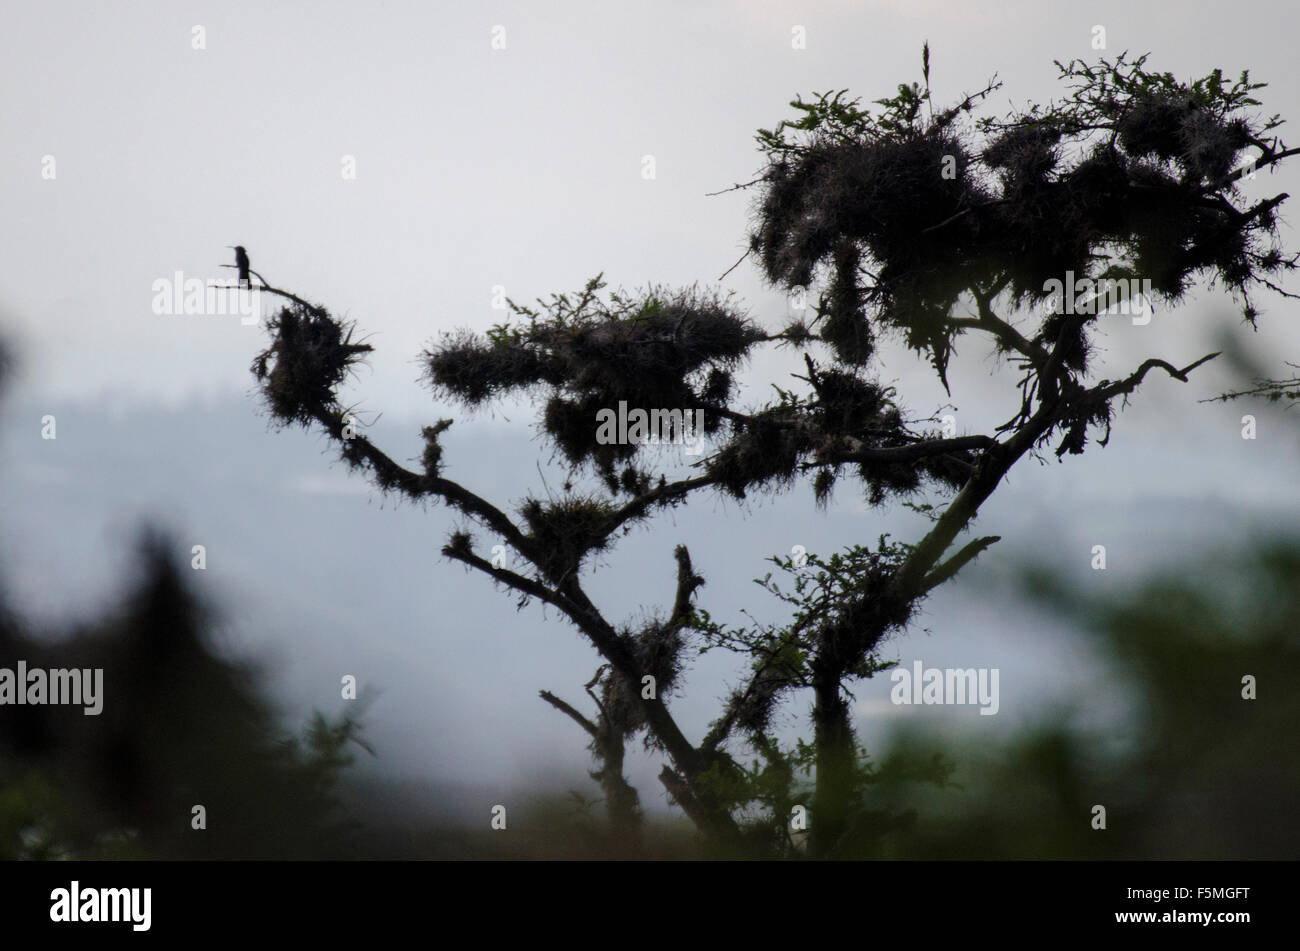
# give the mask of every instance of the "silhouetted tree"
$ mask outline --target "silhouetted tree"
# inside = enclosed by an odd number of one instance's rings
[[[1295,154],[1270,134],[1280,120],[1253,117],[1259,83],[1225,81],[1220,70],[1189,83],[1145,69],[1145,58],[1058,65],[1066,90],[1060,101],[978,118],[997,82],[942,109],[932,104],[927,46],[921,83],[866,107],[839,91],[792,103],[799,116],[757,136],[766,164],[748,188],[759,189],[750,248],[770,283],[789,291],[822,284],[812,315],[772,329],[750,320],[730,297],[696,288],[607,293],[599,276],[578,292],[511,308],[514,319],[484,334],[449,332],[423,358],[434,391],[471,408],[519,392],[537,397],[541,428],[573,471],[561,498],[527,497],[512,514],[445,475],[441,438],[451,419],[425,427],[422,466],[404,468],[358,431],[336,392],[368,347],[324,308],[272,287],[291,302],[270,321],[271,342],[252,367],[276,421],[322,428],[350,466],[366,471],[378,488],[416,500],[440,500],[515,553],[512,567],[485,556],[470,530],[454,530],[442,552],[517,594],[556,607],[591,643],[606,664],[591,685],[598,718],[542,695],[591,734],[612,817],[634,823],[635,801],[618,770],[624,740],[638,735],[667,758],[659,779],[704,835],[722,849],[784,855],[795,847],[786,825],[792,806],[810,801],[810,854],[826,858],[857,854],[859,842],[907,818],[870,808],[870,787],[880,776],[858,749],[845,690],[890,665],[879,653],[887,637],[905,630],[925,598],[998,539],[987,535],[952,548],[1017,461],[1051,448],[1058,458],[1107,441],[1115,411],[1155,369],[1181,382],[1214,353],[1181,368],[1153,356],[1113,378],[1100,378],[1092,350],[1113,281],[1149,280],[1152,297],[1176,304],[1198,278],[1222,282],[1254,323],[1252,291],[1297,264],[1277,247],[1276,214],[1285,194],[1247,205],[1238,190],[1243,152],[1261,169]],[[668,616],[618,624],[583,589],[583,572],[625,532],[704,490],[741,498],[788,489],[807,478],[825,506],[837,485],[854,479],[873,505],[928,489],[943,496],[928,533],[908,545],[888,540],[812,561],[791,592],[771,586],[795,608],[788,626],[734,628],[715,623],[696,601],[702,581],[684,547],[676,548],[677,584]],[[893,391],[869,372],[881,334],[896,334],[929,362],[944,385],[957,338],[977,335],[1015,369],[1021,408],[993,432],[956,435],[913,421]],[[670,480],[639,442],[602,440],[597,416],[622,405],[649,410],[697,408],[713,447],[688,477]],[[748,659],[749,672],[701,739],[689,740],[669,709],[688,648],[735,650]],[[765,406],[738,407],[735,372],[756,349],[767,344],[801,350],[807,374]],[[812,695],[812,740],[783,750],[770,729],[776,707],[804,690]],[[937,765],[917,776],[943,782]],[[675,419],[662,437],[685,436]]]

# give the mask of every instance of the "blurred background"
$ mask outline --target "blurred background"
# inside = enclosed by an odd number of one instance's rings
[[[529,857],[619,854],[604,837],[583,734],[536,696],[544,688],[576,702],[598,659],[553,613],[525,610],[438,555],[452,517],[387,499],[341,469],[320,436],[268,429],[247,368],[266,336],[235,318],[156,315],[154,280],[226,278],[238,243],[266,279],[356,320],[377,350],[349,391],[373,440],[401,462],[419,456],[421,426],[452,414],[458,421],[444,439],[450,475],[502,504],[565,477],[531,427],[532,406],[512,404],[473,418],[434,400],[418,380],[417,353],[442,330],[498,324],[501,293],[520,301],[578,287],[600,270],[613,285],[713,283],[744,252],[749,193],[708,194],[755,177],[754,131],[789,116],[794,95],[844,87],[870,101],[919,78],[921,42],[930,41],[935,97],[950,101],[1000,75],[990,110],[1058,93],[1052,61],[1152,51],[1149,67],[1185,76],[1250,69],[1267,113],[1297,114],[1292,5],[1140,7],[1131,4],[752,3],[617,9],[569,3],[562,14],[504,2],[470,12],[399,3],[363,13],[342,5],[136,5],[118,11],[58,2],[16,12],[0,43],[0,74],[13,94],[1,140],[0,331],[9,357],[0,420],[0,577],[5,602],[0,667],[19,657],[105,667],[109,698],[101,718],[0,707],[0,856]],[[1001,709],[893,706],[887,677],[864,684],[855,699],[860,737],[882,768],[880,808],[916,811],[914,823],[862,845],[862,854],[895,857],[1295,857],[1295,568],[1300,548],[1300,419],[1282,403],[1198,403],[1300,359],[1295,301],[1264,297],[1257,333],[1217,290],[1207,287],[1145,325],[1112,321],[1096,369],[1113,380],[1149,355],[1183,365],[1230,342],[1236,359],[1209,363],[1184,384],[1152,376],[1118,418],[1110,445],[1064,462],[1023,463],[984,510],[977,528],[1004,540],[931,599],[914,632],[889,646],[902,665],[999,668]],[[722,621],[779,620],[781,606],[750,583],[796,545],[821,554],[886,533],[910,541],[926,523],[907,508],[873,510],[845,486],[823,513],[806,490],[748,505],[704,497],[630,536],[598,566],[590,591],[615,619],[671,602],[674,544],[685,543],[708,582],[700,602]],[[877,369],[915,416],[952,412],[960,431],[988,431],[1019,405],[1013,371],[970,343],[950,367],[951,398],[901,342],[883,344]],[[653,825],[654,855],[698,855],[691,832],[657,783],[658,760],[633,748],[627,769]],[[690,736],[701,735],[739,671],[730,657],[708,654],[694,665],[674,709]],[[724,279],[766,327],[784,323],[788,304],[746,262]],[[776,351],[753,362],[745,379],[756,401],[802,367]],[[1248,198],[1299,191],[1293,162],[1244,186]],[[907,779],[937,754],[952,767],[946,787]],[[787,738],[806,728],[806,703],[786,709]],[[192,804],[208,803],[208,831],[190,829]],[[507,832],[489,829],[495,804],[510,808]],[[1086,821],[1094,803],[1108,807],[1104,834]],[[1258,677],[1258,700],[1240,698],[1244,675]],[[1107,569],[1093,570],[1094,546],[1106,546]],[[191,568],[193,545],[205,546],[206,568]]]

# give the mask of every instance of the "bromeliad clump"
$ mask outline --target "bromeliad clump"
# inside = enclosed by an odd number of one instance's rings
[[[272,337],[270,344],[253,362],[252,369],[272,413],[281,423],[307,426],[323,411],[336,406],[336,391],[351,371],[362,354],[372,350],[372,346],[353,342],[354,328],[338,321],[327,314],[300,306],[286,307],[267,323]]]
[[[545,577],[557,583],[577,571],[588,554],[605,549],[610,541],[608,527],[612,510],[606,503],[595,497],[569,497],[547,504],[535,499],[527,500],[520,509],[529,530],[529,537],[541,563],[537,565]]]

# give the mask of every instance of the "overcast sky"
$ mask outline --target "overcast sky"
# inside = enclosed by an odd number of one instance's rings
[[[472,419],[435,401],[418,380],[417,353],[442,330],[496,324],[495,286],[519,301],[577,287],[600,270],[613,285],[714,283],[744,250],[750,193],[706,194],[755,177],[754,131],[788,117],[793,96],[839,87],[873,100],[919,78],[921,42],[930,41],[935,99],[955,99],[999,74],[995,110],[1058,93],[1053,59],[1093,58],[1094,25],[1106,28],[1106,54],[1151,51],[1149,66],[1184,77],[1250,68],[1268,113],[1300,114],[1294,43],[1300,16],[1291,4],[855,2],[810,3],[492,4],[31,3],[8,10],[0,47],[6,106],[0,134],[0,330],[19,358],[0,429],[4,568],[9,586],[36,615],[89,612],[123,575],[122,548],[141,518],[155,517],[210,553],[201,584],[229,617],[231,645],[267,662],[292,711],[337,706],[337,678],[351,672],[382,693],[369,714],[383,769],[394,775],[518,786],[548,772],[577,775],[589,762],[576,728],[535,698],[541,687],[577,699],[597,660],[559,619],[513,601],[438,556],[450,517],[386,501],[338,467],[317,435],[269,432],[252,395],[248,364],[266,337],[233,318],[156,316],[150,307],[157,278],[230,278],[228,245],[243,244],[265,278],[355,320],[377,349],[348,396],[379,417],[372,436],[400,460],[419,453],[418,427],[446,414],[460,419],[447,441],[451,474],[502,503],[541,488],[536,461],[547,463],[524,406]],[[929,604],[922,631],[893,645],[905,664],[1001,666],[1002,713],[972,720],[979,729],[1009,729],[1047,700],[1099,690],[1086,648],[1042,613],[1003,603],[998,564],[1048,558],[1097,587],[1124,583],[1168,560],[1225,546],[1254,530],[1300,525],[1294,475],[1300,460],[1300,427],[1268,411],[1196,403],[1234,381],[1212,364],[1186,385],[1152,376],[1118,420],[1111,445],[1062,464],[1024,461],[979,521],[1007,540]],[[845,487],[828,514],[815,511],[806,492],[746,508],[706,497],[634,535],[606,559],[591,586],[616,619],[671,600],[673,544],[687,542],[708,581],[703,604],[732,621],[742,605],[776,616],[751,583],[769,554],[873,541],[883,530],[914,538],[917,518],[905,509],[869,510]],[[1245,332],[1226,298],[1210,290],[1140,328],[1118,319],[1109,326],[1098,375],[1114,379],[1148,355],[1188,364],[1234,333],[1270,371],[1300,357],[1296,302],[1265,296],[1259,333]],[[949,374],[960,428],[981,432],[1011,415],[1015,380],[971,340]],[[890,344],[876,369],[921,416],[949,401],[922,361]],[[709,657],[697,665],[677,709],[695,737],[715,712],[733,666]],[[786,305],[747,262],[726,277],[756,321],[776,327]],[[866,737],[909,710],[889,706],[887,680],[858,693]],[[749,368],[750,393],[789,378],[789,357],[764,355]],[[1296,162],[1246,185],[1249,198],[1300,190]],[[636,763],[644,798],[662,801],[650,761]],[[1106,577],[1087,569],[1092,544],[1108,545]],[[1259,412],[1259,439],[1240,439],[1240,416]],[[58,440],[40,439],[41,416],[57,416]],[[795,27],[806,31],[806,49],[791,48]]]

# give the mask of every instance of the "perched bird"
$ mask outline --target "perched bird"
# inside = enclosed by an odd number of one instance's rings
[[[250,283],[250,264],[248,255],[244,246],[228,246],[233,248],[236,253],[236,265],[238,272],[238,279],[241,287],[248,287]]]

